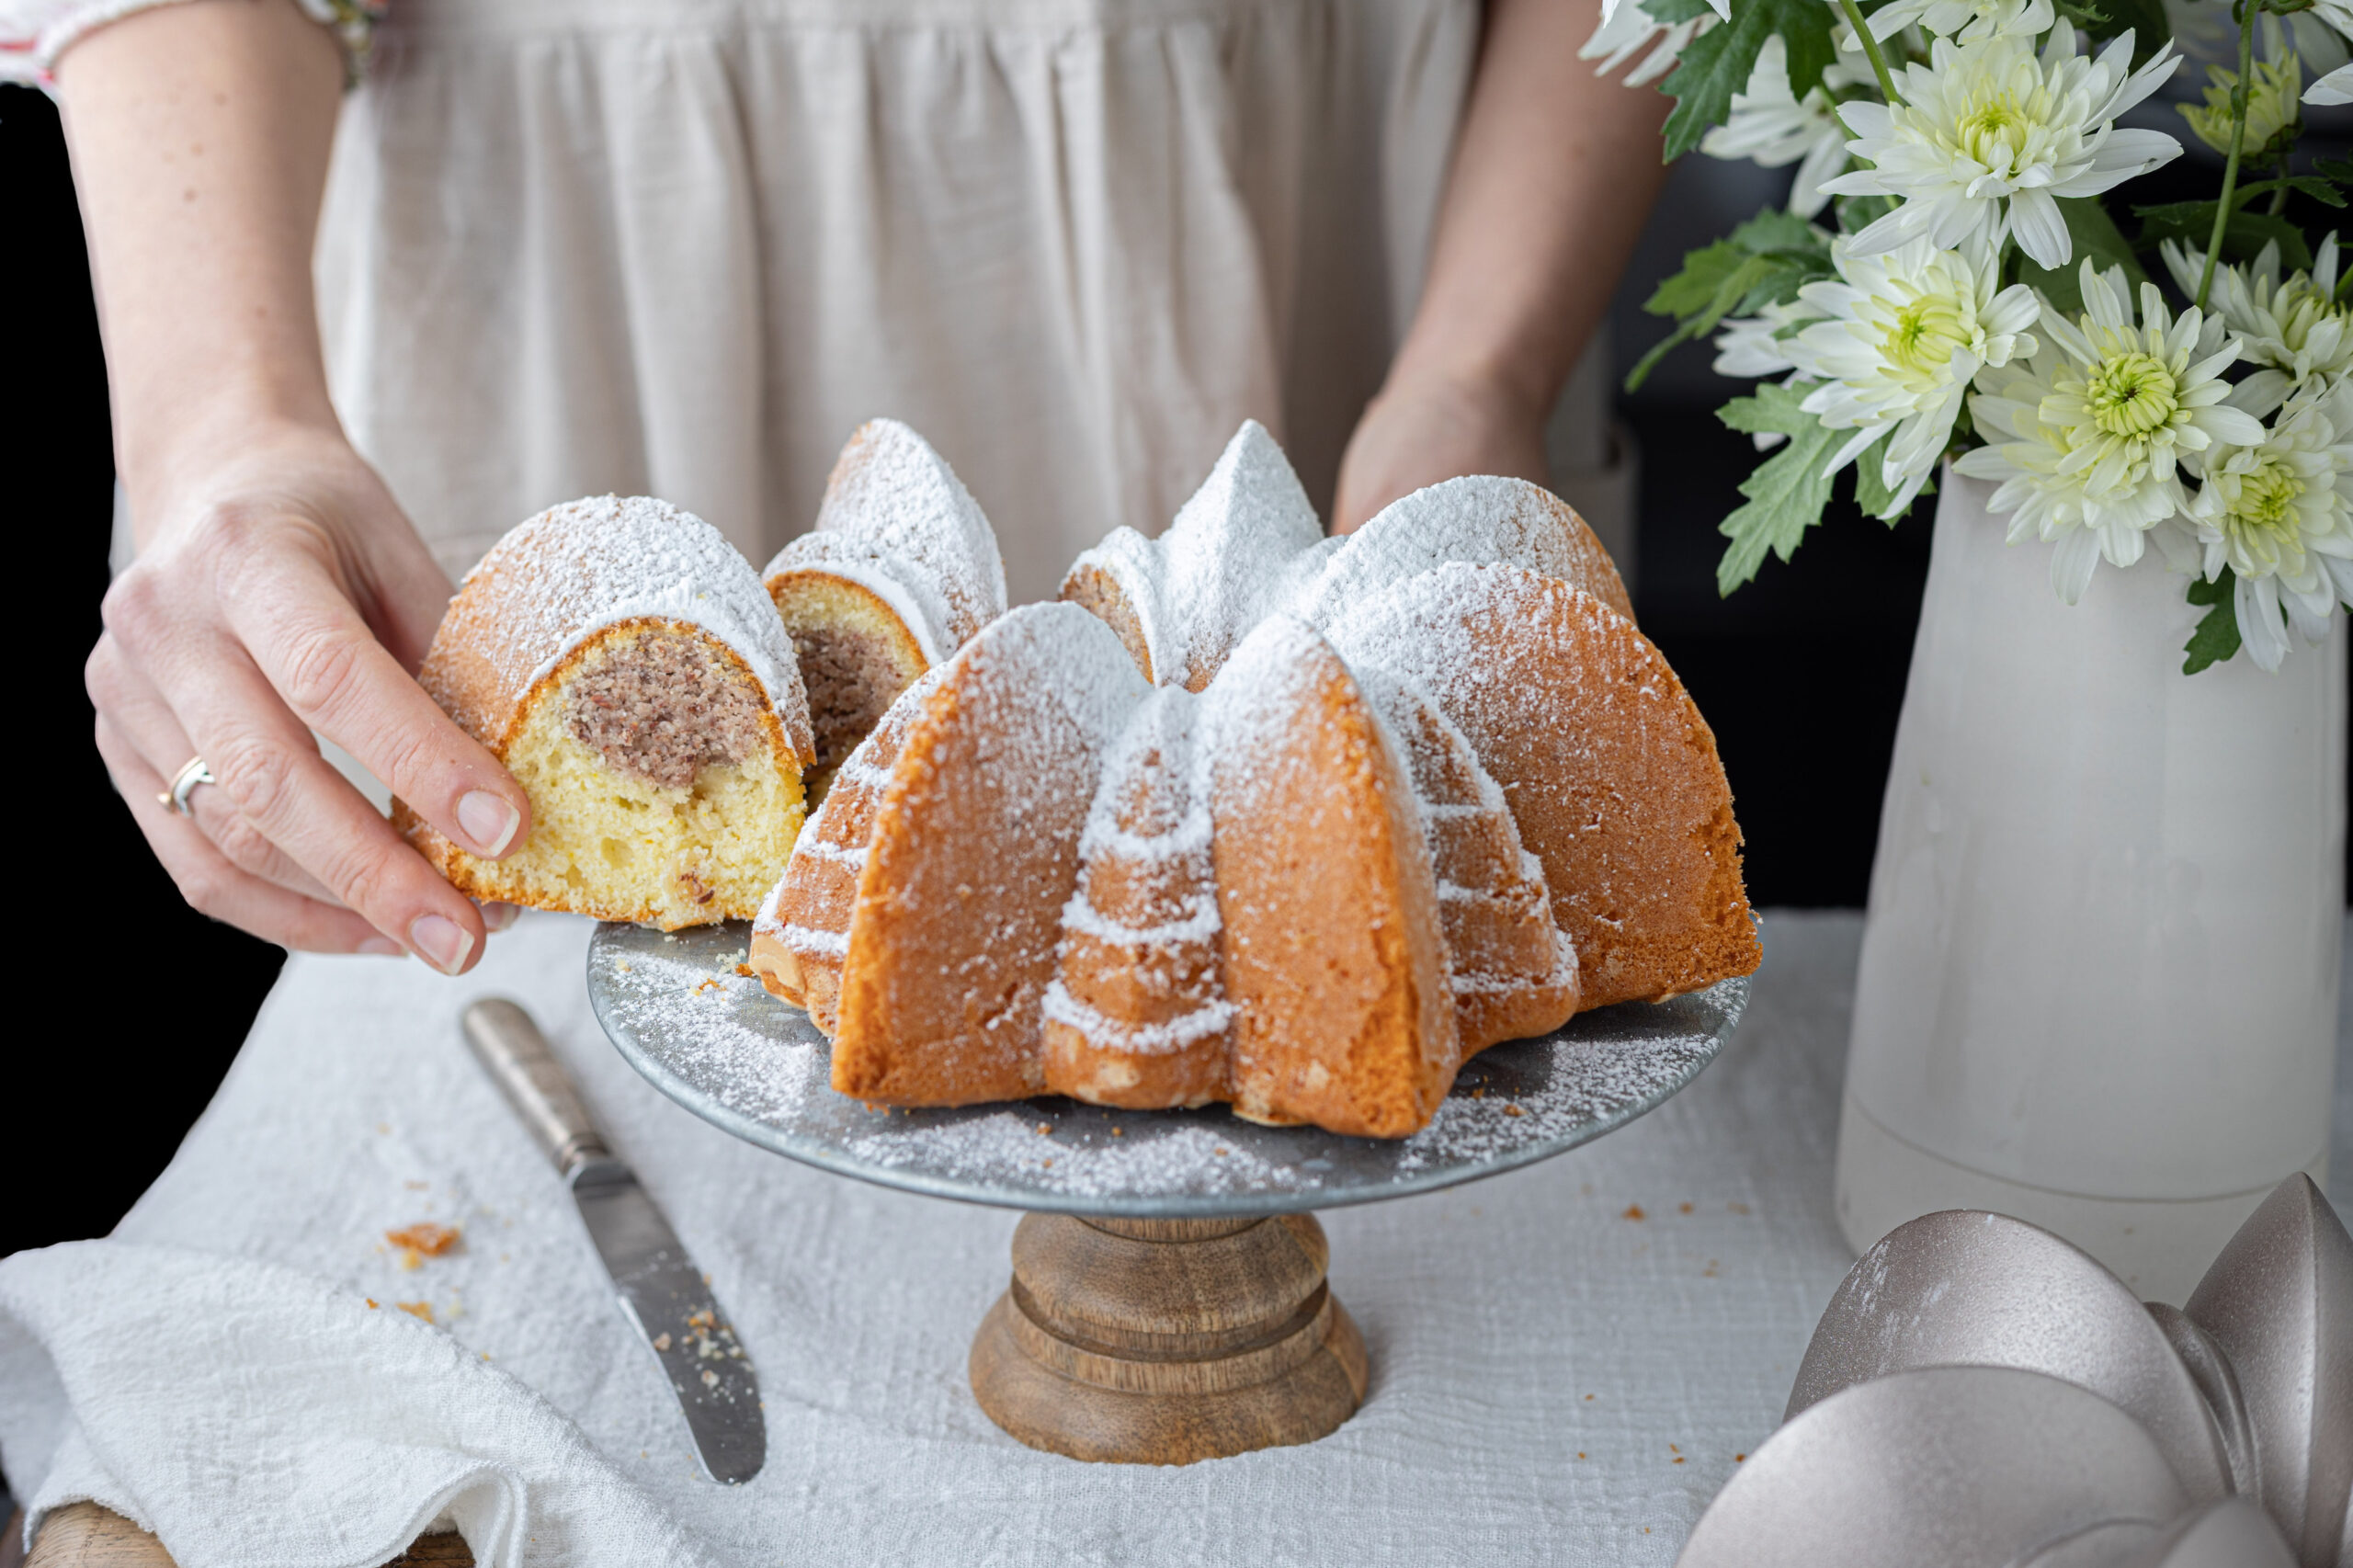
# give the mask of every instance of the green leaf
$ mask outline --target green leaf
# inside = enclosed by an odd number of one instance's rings
[[[1725,283],[1751,258],[1748,254],[1728,238],[1685,255],[1682,270],[1662,281],[1643,306],[1645,312],[1682,319],[1707,310]]]
[[[1841,232],[1850,235],[1858,233],[1900,205],[1895,198],[1884,196],[1839,197],[1836,205]]]
[[[1653,19],[1665,24],[1675,25],[1713,13],[1708,0],[1650,0],[1641,7]]]
[[[2073,242],[2074,256],[2064,267],[2046,269],[2019,253],[2017,280],[2036,287],[2059,310],[2072,315],[2081,311],[2080,265],[2087,256],[2101,271],[2121,265],[2134,291],[2148,277],[2130,244],[2096,198],[2059,199],[2058,204]]]
[[[2253,260],[2266,242],[2278,242],[2284,265],[2290,269],[2311,267],[2312,255],[2300,231],[2284,217],[2242,210],[2234,212],[2226,225],[2222,251],[2224,261]],[[2134,214],[2143,220],[2136,247],[2145,252],[2167,238],[2188,241],[2202,250],[2210,242],[2217,201],[2165,203],[2133,208]],[[2234,193],[2234,208],[2251,194],[2245,189]],[[2273,182],[2260,182],[2267,189]]]
[[[2267,197],[2284,185],[2290,189],[2314,199],[2330,207],[2342,209],[2347,204],[2345,197],[2329,179],[2291,174],[2283,179],[2271,179],[2255,182],[2240,187],[2234,194],[2234,206],[2241,205],[2257,197]]]
[[[1842,439],[1842,433],[1828,430],[1799,406],[1809,389],[1768,384],[1752,396],[1733,400],[1718,416],[1734,430],[1786,433],[1791,438],[1739,485],[1748,501],[1720,524],[1719,531],[1732,540],[1718,566],[1719,593],[1725,596],[1755,577],[1768,550],[1788,562],[1807,529],[1818,524],[1831,495],[1833,482],[1822,472]]]
[[[1804,218],[1780,208],[1768,208],[1734,228],[1729,239],[1747,254],[1782,256],[1817,260],[1827,273],[1830,264],[1830,236]]]
[[[1794,298],[1805,283],[1832,275],[1828,236],[1803,219],[1768,208],[1737,227],[1729,237],[1685,255],[1683,269],[1660,283],[1643,307],[1647,312],[1677,318],[1677,329],[1646,353],[1626,378],[1625,389],[1633,392],[1673,348],[1713,331],[1728,313],[1751,314]]]
[[[2334,160],[2325,158],[2316,158],[2313,166],[2316,176],[2338,185],[2353,185],[2353,159]]]
[[[1677,102],[1665,125],[1665,158],[1670,163],[1697,147],[1707,131],[1727,119],[1733,96],[1745,89],[1765,40],[1779,34],[1784,40],[1789,80],[1793,93],[1801,97],[1823,77],[1836,57],[1832,28],[1836,10],[1821,0],[1731,0],[1731,19],[1702,33],[1683,49],[1678,65],[1659,88]]]
[[[1778,267],[1771,258],[1747,256],[1715,281],[1715,287],[1705,304],[1683,318],[1675,331],[1647,352],[1626,377],[1626,391],[1636,391],[1654,367],[1677,346],[1710,332],[1734,309]],[[1698,282],[1678,289],[1673,299],[1677,304],[1697,295]],[[1655,313],[1668,313],[1656,308],[1668,288],[1664,284],[1644,307]]]
[[[2242,643],[2234,609],[2234,573],[2226,563],[2214,579],[2200,579],[2189,584],[2186,597],[2189,604],[2212,606],[2198,624],[2185,648],[2184,675],[2194,675],[2215,664],[2226,663],[2237,653]]]
[[[1909,514],[1911,502],[1890,513],[1896,493],[1884,483],[1882,474],[1886,449],[1893,437],[1892,432],[1863,450],[1855,462],[1855,496],[1858,506],[1868,515],[1879,518],[1893,527]]]

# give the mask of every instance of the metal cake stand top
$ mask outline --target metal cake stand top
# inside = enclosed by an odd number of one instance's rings
[[[1221,1107],[1193,1111],[1120,1111],[1057,1097],[948,1109],[876,1109],[831,1090],[827,1041],[804,1015],[735,971],[746,956],[748,927],[741,922],[667,935],[634,926],[601,925],[589,944],[587,986],[599,1022],[625,1058],[665,1094],[709,1121],[753,1143],[828,1171],[926,1195],[1041,1211],[1121,1218],[1188,1218],[1276,1214],[1392,1199],[1497,1174],[1573,1149],[1633,1120],[1685,1086],[1721,1050],[1745,1007],[1748,983],[1737,978],[1663,1004],[1629,1004],[1581,1015],[1552,1035],[1495,1046],[1472,1059],[1427,1129],[1399,1141],[1250,1124]]]

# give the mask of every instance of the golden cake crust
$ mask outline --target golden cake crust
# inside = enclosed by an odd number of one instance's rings
[[[1630,1000],[1664,998],[1754,971],[1762,957],[1740,875],[1740,834],[1712,733],[1664,658],[1629,620],[1578,588],[1516,568],[1452,565],[1424,575],[1393,599],[1358,608],[1328,629],[1335,645],[1354,661],[1388,666],[1420,683],[1466,734],[1506,796],[1522,839],[1541,862],[1556,920],[1576,947],[1585,1008]]]
[[[1461,1059],[1429,858],[1410,785],[1347,666],[1304,622],[1282,617],[1261,625],[1226,667],[1227,686],[1211,688],[1228,711],[1212,715],[1212,852],[1224,938],[1221,945],[1223,989],[1236,1006],[1232,1075],[1235,1112],[1260,1121],[1309,1122],[1343,1134],[1398,1138],[1425,1126],[1450,1085]]]
[[[656,500],[605,496],[558,506],[511,530],[468,576],[445,614],[418,676],[420,685],[452,719],[511,768],[528,732],[548,730],[547,713],[573,681],[629,649],[671,641],[704,669],[716,665],[723,689],[745,690],[768,768],[767,788],[777,821],[754,826],[775,842],[775,863],[780,865],[799,820],[801,775],[814,751],[798,673],[768,598],[748,565],[710,525]],[[473,896],[669,927],[750,915],[759,896],[731,889],[745,874],[743,866],[684,867],[678,887],[627,898],[553,877],[531,863],[554,804],[534,792],[532,834],[503,861],[478,860],[396,800],[392,824],[454,886]],[[687,812],[714,811],[674,788]],[[634,781],[659,794],[659,782]]]
[[[832,1065],[834,1087],[859,1098],[898,1105],[948,1105],[1026,1096],[1042,1088],[1043,1002],[1054,976],[1063,913],[1078,880],[1077,846],[1103,749],[1146,688],[1103,623],[1073,607],[1040,604],[1007,615],[970,642],[919,700],[874,820],[848,935]]]

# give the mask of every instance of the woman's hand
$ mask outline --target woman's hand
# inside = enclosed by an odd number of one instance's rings
[[[379,479],[334,429],[292,424],[219,432],[205,445],[219,457],[173,464],[138,561],[116,581],[104,604],[106,631],[86,665],[99,750],[147,839],[193,907],[287,947],[330,951],[414,952],[447,973],[461,972],[479,954],[487,924],[316,750],[313,729],[344,748],[455,842],[488,858],[511,850],[529,830],[529,799],[491,755],[445,716],[412,678],[449,596],[449,582]],[[183,764],[201,756],[218,784],[196,790],[185,818],[156,800]]]
[[[1387,386],[1366,409],[1352,436],[1339,468],[1332,531],[1352,532],[1393,501],[1425,486],[1466,474],[1497,474],[1525,479],[1544,486],[1551,483],[1543,439],[1544,415],[1498,384],[1472,378],[1430,374]]]
[[[344,72],[336,43],[289,0],[199,0],[142,11],[89,33],[63,57],[57,72],[106,339],[118,460],[139,542],[138,558],[106,597],[106,631],[86,667],[101,754],[145,835],[192,905],[288,947],[335,951],[414,952],[447,973],[465,971],[482,952],[485,914],[449,886],[318,752],[313,730],[335,742],[456,843],[487,857],[511,850],[529,830],[529,798],[489,754],[438,709],[413,679],[449,597],[449,585],[381,481],[345,440],[327,394],[310,275],[313,239]],[[188,796],[191,819],[155,801],[184,765],[200,756],[217,780]]]

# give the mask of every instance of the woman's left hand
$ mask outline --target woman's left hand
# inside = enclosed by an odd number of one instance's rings
[[[1353,531],[1394,500],[1427,485],[1467,474],[1495,474],[1521,478],[1544,486],[1552,483],[1544,448],[1544,415],[1497,384],[1433,372],[1392,382],[1367,406],[1342,456],[1331,526],[1336,535]]]

